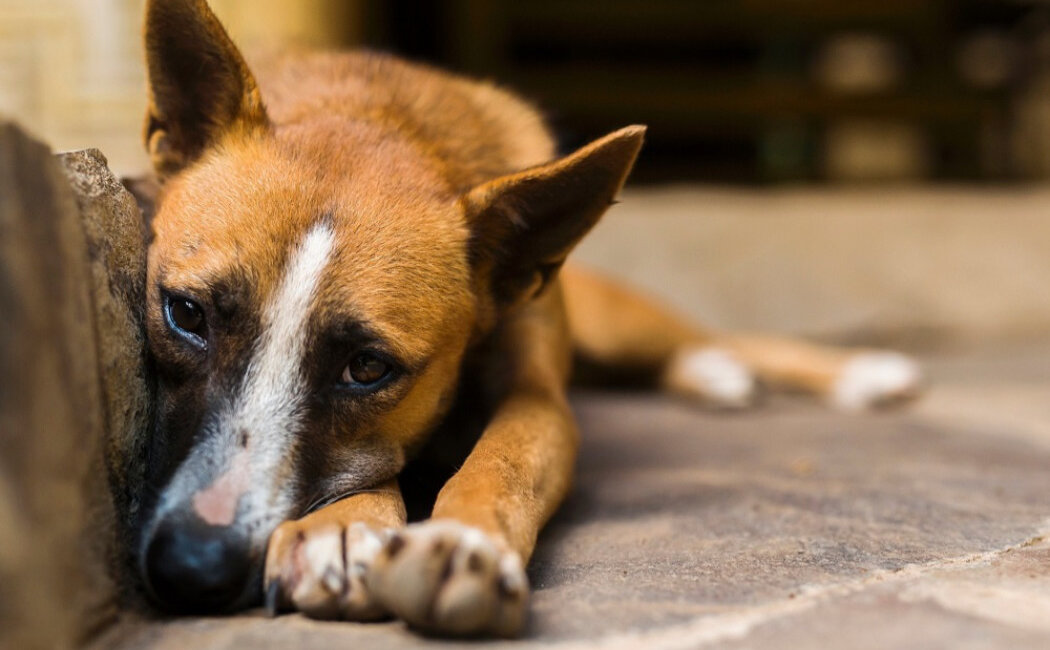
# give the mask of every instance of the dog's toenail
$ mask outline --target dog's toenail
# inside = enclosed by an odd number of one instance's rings
[[[388,557],[393,558],[403,549],[406,544],[404,537],[399,534],[395,534],[390,537],[387,543],[385,551]]]
[[[449,555],[445,562],[439,579],[439,583],[443,583],[449,579],[452,574],[453,570],[453,556]]]
[[[278,614],[278,603],[280,591],[280,586],[279,581],[275,579],[267,588],[265,598],[265,608],[268,616],[272,618]]]
[[[519,598],[523,595],[525,588],[520,578],[515,575],[504,574],[500,576],[497,582],[498,590],[501,598],[515,600]]]
[[[354,577],[358,577],[362,576],[366,574],[368,570],[368,566],[363,562],[354,562],[351,568],[351,575]]]
[[[333,593],[337,593],[343,590],[343,586],[344,580],[335,567],[329,566],[326,569],[322,577],[322,583],[329,592]]]

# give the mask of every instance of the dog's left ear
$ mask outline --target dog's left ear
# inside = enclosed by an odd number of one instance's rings
[[[623,185],[641,147],[645,131],[645,126],[629,126],[610,134],[561,159],[487,182],[469,191],[463,201],[472,236],[470,255],[475,272],[487,285],[498,306],[504,307],[538,295],[549,283],[574,247],[606,211]]]
[[[241,54],[204,0],[147,0],[145,15],[145,44],[149,89],[149,105],[145,133],[146,144],[156,173],[162,179],[180,171],[231,131],[265,128],[269,123],[256,82]]]

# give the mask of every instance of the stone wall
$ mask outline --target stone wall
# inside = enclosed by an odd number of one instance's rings
[[[81,152],[54,158],[49,149],[10,124],[0,123],[0,648],[64,648],[92,639],[116,618],[118,603],[130,593],[122,547],[126,524],[134,514],[133,495],[141,492],[138,481],[150,420],[151,388],[146,378],[141,308],[145,269],[145,242],[141,217],[132,200],[108,170],[100,153]]]

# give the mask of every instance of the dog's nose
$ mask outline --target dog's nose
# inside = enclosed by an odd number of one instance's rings
[[[252,565],[247,540],[228,527],[208,525],[195,516],[168,517],[159,524],[146,548],[143,567],[150,590],[164,608],[179,612],[214,613],[230,609],[244,597],[251,581]]]

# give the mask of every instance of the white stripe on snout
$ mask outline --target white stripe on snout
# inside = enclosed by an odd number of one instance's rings
[[[288,496],[279,494],[279,486],[273,485],[273,471],[290,451],[292,441],[301,428],[302,405],[307,396],[307,388],[303,368],[311,304],[334,247],[334,233],[330,225],[318,224],[311,229],[289,258],[282,280],[263,311],[261,320],[262,332],[245,375],[241,392],[235,403],[228,431],[238,440],[244,432],[248,437],[248,449],[251,460],[251,472],[262,485],[252,481],[247,505],[252,509],[263,507],[274,497]]]
[[[262,315],[262,334],[253,359],[247,371],[237,419],[252,435],[256,427],[279,428],[273,418],[278,418],[281,423],[290,423],[300,400],[304,397],[304,390],[301,366],[305,350],[309,308],[334,244],[334,233],[329,225],[319,224],[312,228],[292,256],[285,270],[285,275]]]

